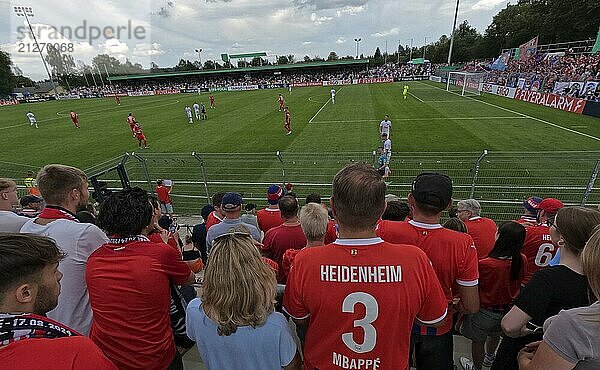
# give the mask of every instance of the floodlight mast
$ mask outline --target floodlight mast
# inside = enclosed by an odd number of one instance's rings
[[[460,0],[457,0],[456,5],[454,20],[451,37],[450,43],[448,56],[448,60],[447,61],[448,65],[451,65],[451,61],[453,49],[454,38],[456,30],[457,15],[458,15],[459,8],[459,4]]]
[[[356,59],[358,59],[359,55],[359,43],[363,40],[360,38],[355,38],[354,40],[356,43]]]
[[[198,53],[199,63],[199,68],[202,69],[203,69],[201,57],[201,53],[203,49],[199,48],[200,49],[196,49],[194,50]]]
[[[18,17],[23,17],[25,18],[32,37],[37,48],[43,63],[48,76],[52,85],[56,100],[58,98],[58,94],[55,83],[54,83],[53,79],[46,62],[43,56],[41,48],[40,48],[36,37],[28,17],[34,17],[34,15],[32,7],[26,6],[14,6],[13,8],[15,12]]]

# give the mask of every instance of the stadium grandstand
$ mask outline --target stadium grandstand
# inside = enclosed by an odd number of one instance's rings
[[[421,7],[400,0],[324,2],[304,0],[275,5],[266,1],[161,1],[135,5],[87,0],[56,5],[44,2],[7,7],[7,43],[0,43],[0,279],[0,369],[49,370],[181,370],[346,369],[473,370],[600,369],[600,271],[600,16],[598,4],[585,0],[572,4],[526,1],[504,4],[446,2]],[[489,25],[483,33],[470,24]],[[390,15],[409,15],[401,23]],[[455,9],[453,20],[443,9]]]

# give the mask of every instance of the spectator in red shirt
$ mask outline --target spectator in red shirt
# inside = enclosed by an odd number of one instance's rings
[[[537,225],[537,206],[542,202],[542,198],[533,196],[523,202],[523,207],[525,210],[524,214],[517,220],[515,222],[522,224],[524,226],[533,226]]]
[[[501,321],[504,315],[510,310],[513,301],[521,289],[521,283],[526,271],[526,258],[521,252],[525,238],[525,227],[515,222],[507,222],[498,229],[498,237],[493,248],[488,257],[479,261],[479,285],[480,309],[477,313],[465,316],[460,326],[460,333],[472,341],[472,360],[464,357],[460,358],[461,365],[467,370],[473,370],[482,369],[482,366],[490,367],[495,360],[495,352],[502,334]]]
[[[215,193],[212,197],[212,204],[214,209],[208,216],[205,221],[207,231],[212,226],[221,222],[225,216],[225,212],[221,207],[222,200],[226,192]]]
[[[165,186],[163,180],[158,180],[157,183],[156,192],[162,213],[170,215],[173,214],[173,207],[171,202],[170,193],[172,190],[173,185],[172,181],[169,186]]]
[[[263,240],[263,251],[267,257],[278,263],[279,268],[277,278],[278,283],[285,284],[286,278],[282,265],[283,257],[284,253],[289,249],[299,250],[306,246],[307,240],[302,230],[298,217],[298,204],[297,199],[290,196],[284,196],[279,201],[279,207],[284,223],[278,226],[274,227],[267,231]]]
[[[283,195],[283,190],[281,186],[277,185],[271,185],[267,190],[267,200],[269,205],[267,208],[259,210],[257,213],[257,219],[260,230],[265,233],[270,229],[277,226],[281,225],[284,221],[281,215],[278,204],[279,200]]]
[[[481,208],[480,203],[474,199],[466,199],[458,202],[457,207],[458,216],[466,225],[468,234],[473,238],[479,259],[485,258],[493,248],[496,238],[497,226],[493,220],[480,216]]]
[[[117,369],[91,340],[63,324],[47,318],[46,314],[57,306],[62,275],[58,268],[59,261],[65,256],[51,238],[29,234],[0,233],[0,299],[0,366],[4,369],[86,370],[113,370]]]
[[[337,229],[335,219],[329,216],[328,220],[328,225],[327,230],[324,241],[325,245],[333,243],[337,238]],[[329,215],[329,210],[326,205],[322,203],[320,194],[312,193],[306,197],[305,204],[316,203],[320,205],[327,211]]]
[[[194,282],[194,274],[175,249],[165,244],[152,242],[147,238],[148,233],[154,226],[152,222],[153,208],[149,201],[147,192],[137,187],[114,193],[103,203],[98,219],[101,226],[110,237],[109,243],[103,245],[89,257],[86,273],[86,278],[93,315],[93,320],[90,337],[120,369],[183,369],[181,357],[176,349],[169,313],[171,298],[171,284],[186,285]]]

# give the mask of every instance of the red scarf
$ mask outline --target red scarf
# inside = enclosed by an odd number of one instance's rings
[[[22,314],[8,314],[0,313],[0,346],[4,346],[16,341],[27,339],[42,338],[54,338],[76,336],[82,335],[70,328],[46,317],[30,313]]]
[[[38,218],[51,219],[67,219],[72,221],[79,222],[74,214],[67,210],[59,206],[55,206],[47,205],[39,215]]]

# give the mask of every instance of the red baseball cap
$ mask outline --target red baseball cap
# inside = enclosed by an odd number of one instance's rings
[[[543,210],[547,212],[552,214],[556,214],[560,209],[564,207],[564,205],[560,200],[553,198],[545,198],[534,208],[538,210]]]

